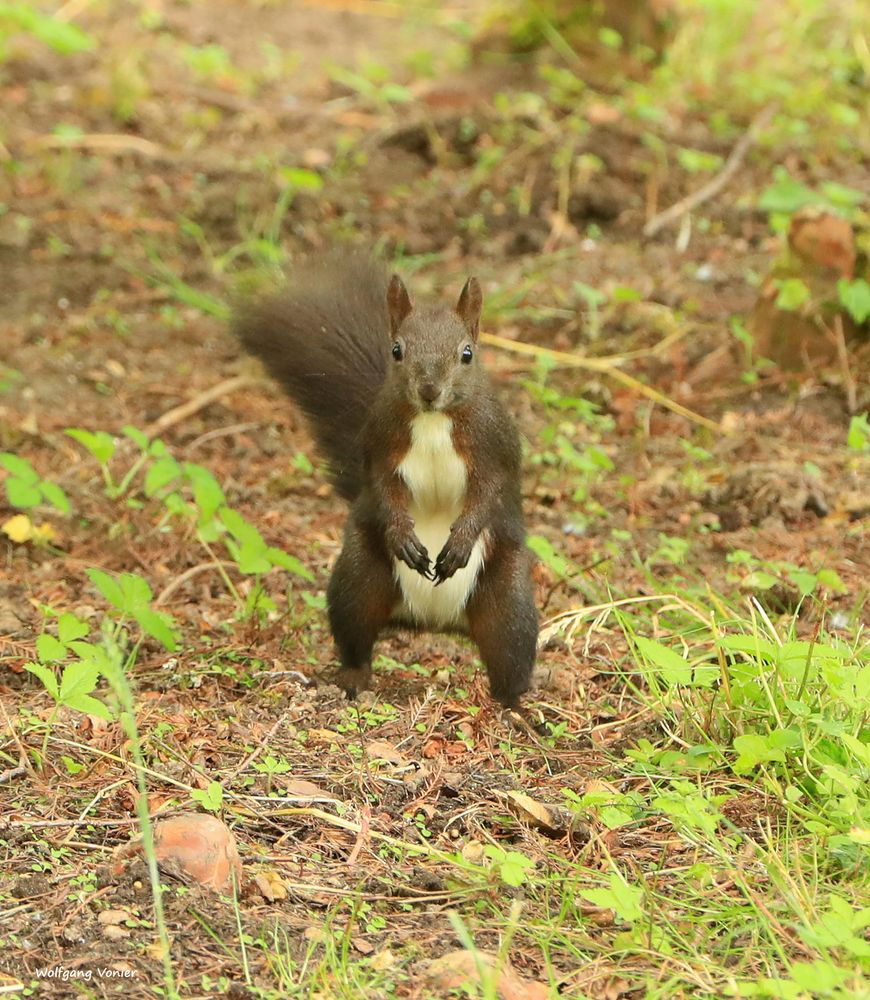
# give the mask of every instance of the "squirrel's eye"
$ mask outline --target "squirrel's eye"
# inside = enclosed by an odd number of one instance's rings
[[[392,347],[392,354],[393,358],[397,361],[401,361],[403,357],[403,353],[401,344],[399,342],[395,342]]]
[[[461,359],[463,363],[468,364],[472,361],[473,356],[473,352],[471,346],[466,345],[462,352]]]

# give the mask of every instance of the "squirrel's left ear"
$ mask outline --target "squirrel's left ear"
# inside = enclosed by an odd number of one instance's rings
[[[482,306],[482,291],[478,280],[474,277],[470,277],[463,288],[456,307],[456,312],[466,325],[468,329],[473,342],[477,341],[479,330],[479,325]]]

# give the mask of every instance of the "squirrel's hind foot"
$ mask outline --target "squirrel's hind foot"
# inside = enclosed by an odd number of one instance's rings
[[[358,668],[350,668],[344,667],[338,670],[335,679],[336,685],[346,692],[348,699],[354,699],[362,692],[370,689],[372,682],[372,671],[370,666]]]

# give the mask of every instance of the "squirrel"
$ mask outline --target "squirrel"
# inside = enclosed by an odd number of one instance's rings
[[[350,696],[370,686],[372,649],[382,631],[395,626],[470,634],[486,667],[492,697],[510,707],[529,686],[536,655],[538,623],[531,575],[533,556],[526,546],[521,501],[521,447],[514,420],[494,392],[478,352],[482,292],[477,278],[469,277],[454,308],[413,303],[402,279],[368,256],[349,253],[312,258],[296,266],[287,288],[236,310],[234,332],[303,410],[327,463],[334,488],[351,505],[342,545],[327,588],[328,617],[342,666],[337,680]]]

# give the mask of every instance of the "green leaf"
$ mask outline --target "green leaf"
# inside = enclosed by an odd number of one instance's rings
[[[859,451],[865,451],[870,450],[870,420],[868,420],[868,412],[853,415],[850,421],[847,437],[847,447],[852,450]]]
[[[63,704],[67,707],[81,712],[85,714],[92,715],[107,721],[113,721],[114,716],[110,709],[103,703],[89,694],[74,694],[69,697],[63,699]]]
[[[8,499],[11,505],[18,508],[29,509],[40,503],[42,495],[38,486],[14,477],[6,478],[5,486]]]
[[[155,461],[149,468],[146,474],[144,484],[144,491],[147,497],[153,496],[160,490],[178,478],[182,473],[182,469],[178,462],[170,456],[164,456]]]
[[[786,751],[800,746],[802,742],[800,734],[794,730],[775,730],[766,735],[748,734],[734,738],[734,749],[740,754],[732,767],[737,774],[747,774],[760,764],[782,762],[786,761]]]
[[[193,789],[191,793],[192,799],[197,802],[210,812],[216,812],[221,809],[223,802],[223,790],[220,782],[211,781],[207,789]]]
[[[775,660],[778,654],[778,647],[770,641],[759,638],[755,636],[736,635],[734,636],[721,636],[717,641],[717,645],[729,652],[741,652],[768,659]]]
[[[822,569],[816,575],[818,585],[826,589],[839,593],[847,593],[848,589],[836,571],[831,569]]]
[[[71,513],[71,506],[67,497],[62,488],[54,483],[43,481],[39,483],[39,490],[46,501],[65,514]]]
[[[61,759],[70,775],[76,775],[87,769],[86,766],[77,762],[72,758],[67,755],[61,755]]]
[[[792,179],[783,168],[776,170],[776,180],[761,195],[756,206],[761,210],[771,213],[778,213],[791,214],[808,205],[818,204],[824,200],[806,186]]]
[[[810,299],[811,295],[809,287],[799,278],[776,279],[775,284],[778,289],[778,293],[775,303],[776,307],[785,311],[796,311]]]
[[[92,692],[96,687],[99,675],[99,670],[95,665],[80,660],[65,667],[62,674],[60,689],[60,699],[62,703],[67,704],[69,699]]]
[[[59,691],[57,679],[53,671],[49,668],[41,664],[33,662],[29,662],[24,664],[25,669],[39,678],[45,688],[56,702],[59,697]]]
[[[94,47],[94,39],[72,23],[47,15],[25,3],[2,2],[0,6],[0,18],[10,22],[21,30],[30,34],[60,54],[67,55],[87,51]]]
[[[870,284],[861,277],[851,281],[840,279],[837,285],[840,302],[855,322],[860,325],[870,318]]]
[[[234,509],[227,507],[222,507],[218,512],[218,518],[234,538],[241,543],[261,543],[265,549],[265,544],[259,531]]]
[[[742,582],[742,586],[746,589],[757,590],[768,590],[774,586],[779,582],[777,578],[769,573],[760,570],[756,570],[748,575]]]
[[[119,580],[124,599],[124,611],[132,612],[143,606],[147,606],[153,597],[151,588],[145,579],[137,574],[123,573]]]
[[[690,664],[681,656],[673,650],[656,641],[641,637],[636,637],[635,642],[645,660],[655,667],[662,680],[669,686],[681,684],[690,684],[692,680],[692,669]]]
[[[801,570],[795,570],[788,573],[790,581],[798,588],[801,597],[807,597],[815,591],[817,583],[817,578],[816,574]]]
[[[144,632],[158,641],[170,652],[175,651],[178,646],[178,638],[177,631],[173,626],[173,622],[170,616],[164,613],[158,612],[146,607],[141,607],[133,611],[133,616]]]
[[[273,566],[266,554],[267,550],[265,544],[261,538],[260,543],[245,543],[239,547],[237,559],[238,570],[242,573],[248,575],[257,575],[268,572]]]
[[[131,425],[125,425],[122,429],[122,433],[136,445],[143,452],[149,451],[149,438],[144,432]]]
[[[124,594],[120,585],[113,577],[101,570],[92,568],[86,571],[89,578],[103,597],[115,608],[120,611],[124,611]]]
[[[266,553],[267,557],[273,565],[280,567],[303,579],[313,582],[315,578],[313,574],[301,561],[282,550],[275,547],[269,547]]]
[[[484,850],[485,855],[493,860],[499,871],[501,879],[508,885],[515,887],[522,885],[526,880],[526,872],[534,867],[534,862],[523,854],[515,851],[506,851],[496,845],[488,845]]]
[[[78,428],[67,428],[65,433],[85,447],[101,465],[106,465],[113,457],[116,447],[114,440],[107,432],[101,431],[93,432]]]
[[[643,898],[643,890],[639,887],[629,885],[618,872],[613,872],[609,877],[609,888],[592,889],[581,891],[580,895],[594,905],[611,910],[624,922],[633,923],[643,918],[642,902]]]
[[[39,475],[34,469],[30,462],[12,453],[5,452],[0,454],[0,467],[4,468],[13,476],[24,483],[35,484],[39,481]]]
[[[36,648],[38,659],[43,663],[50,663],[62,660],[67,656],[67,649],[64,643],[47,633],[43,633],[36,639]]]
[[[558,576],[564,578],[573,574],[577,568],[568,559],[556,552],[551,542],[545,537],[531,534],[527,539],[527,545],[546,567],[553,571]]]
[[[534,867],[534,862],[519,852],[508,851],[500,865],[500,871],[502,879],[506,884],[515,887],[521,886],[526,880],[526,872]]]
[[[61,641],[65,644],[82,638],[88,634],[90,630],[89,626],[74,615],[70,613],[64,613],[60,615],[58,622],[58,635]]]
[[[219,484],[211,472],[201,466],[191,463],[184,463],[184,474],[193,489],[194,501],[199,511],[199,524],[210,522],[219,509],[225,505],[225,496]]]
[[[723,158],[719,155],[689,148],[677,148],[677,159],[680,165],[689,173],[716,171],[722,164]]]
[[[828,202],[835,206],[850,209],[858,206],[867,200],[867,195],[861,191],[833,181],[827,181],[821,184],[821,190]]]
[[[318,173],[304,168],[285,168],[278,169],[278,176],[285,185],[294,189],[303,190],[319,191],[323,186],[323,179]]]

